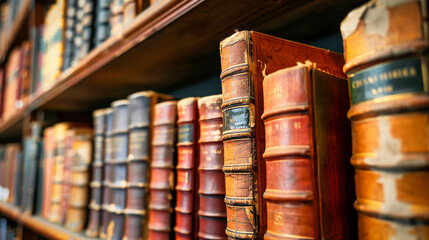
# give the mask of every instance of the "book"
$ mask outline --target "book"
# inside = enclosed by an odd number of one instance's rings
[[[266,148],[263,156],[266,162],[266,180],[267,186],[263,195],[267,203],[267,232],[263,239],[356,239],[357,233],[356,215],[353,209],[354,193],[353,168],[344,160],[351,156],[350,131],[350,123],[347,118],[348,103],[347,84],[346,79],[336,77],[318,69],[312,64],[285,68],[268,75],[263,81],[264,111],[262,117],[265,127],[265,144]],[[332,68],[342,69],[342,65],[333,66]]]
[[[99,232],[99,236],[106,239],[110,221],[111,222],[113,215],[114,214],[110,212],[111,204],[113,201],[112,196],[112,192],[109,186],[111,181],[113,183],[113,170],[112,165],[108,160],[113,158],[112,154],[113,148],[113,136],[112,132],[113,128],[113,108],[105,108],[105,115],[106,121],[105,125],[104,148],[104,154],[103,177],[103,184],[102,182],[103,187],[102,206],[101,205],[102,211],[102,226]]]
[[[174,220],[172,216],[172,210],[175,203],[174,189],[175,183],[175,173],[174,169],[175,163],[176,120],[177,110],[177,101],[166,101],[155,105],[153,121],[153,130],[151,167],[150,182],[149,220],[148,225],[148,239],[154,240],[157,239],[171,239],[173,235],[172,232],[174,225]]]
[[[137,0],[123,0],[123,26],[126,27],[132,23],[134,19],[137,15]]]
[[[65,178],[65,182],[67,182],[70,187],[70,194],[66,205],[67,209],[65,223],[65,227],[70,230],[78,232],[82,231],[86,223],[87,216],[89,183],[90,179],[90,165],[92,162],[92,144],[93,130],[90,128],[72,128],[72,148],[73,154],[70,178]]]
[[[336,76],[344,77],[343,72],[331,67],[343,64],[344,60],[341,54],[337,54],[332,52],[266,35],[253,31],[240,31],[222,41],[220,47],[222,73],[221,73],[223,100],[222,108],[223,114],[223,139],[225,155],[224,164],[226,191],[225,202],[227,206],[228,225],[226,230],[229,238],[236,239],[245,239],[262,238],[266,230],[266,203],[261,196],[266,187],[265,164],[262,158],[262,153],[265,147],[264,131],[261,119],[263,102],[262,91],[263,76],[284,68],[294,66],[299,62],[312,61],[320,69]]]
[[[198,99],[199,120],[200,136],[198,141],[199,145],[199,164],[198,168],[199,176],[199,185],[198,189],[199,199],[199,205],[198,212],[199,222],[198,237],[201,239],[228,239],[225,230],[227,225],[226,212],[226,206],[224,201],[225,195],[225,177],[223,172],[224,154],[222,140],[222,113],[221,109],[222,99],[222,95],[215,95]]]
[[[199,135],[198,134],[198,106],[197,104],[198,98],[190,97],[181,100],[177,102],[177,110],[178,114],[177,125],[178,130],[177,151],[176,182],[176,191],[177,199],[175,209],[175,219],[176,223],[174,228],[176,239],[193,239],[197,238],[198,226],[198,221],[197,214],[198,208],[197,173],[197,168],[199,163],[198,158],[197,143]]]
[[[131,239],[147,239],[148,229],[147,230],[148,220],[147,218],[148,214],[149,186],[150,163],[151,161],[151,150],[150,146],[152,139],[154,105],[160,101],[173,98],[165,94],[161,94],[151,91],[144,91],[134,93],[128,96],[130,116],[129,117],[129,144],[128,149],[129,149],[127,161],[128,162],[126,207],[125,211],[125,217],[124,238]]]
[[[113,36],[117,35],[122,33],[123,27],[123,13],[124,7],[123,9],[124,1],[126,0],[112,0],[111,3],[110,9],[111,9],[110,21],[111,31],[110,35]]]
[[[49,219],[50,214],[50,210],[51,204],[50,199],[52,195],[52,184],[53,168],[55,159],[54,158],[55,152],[55,148],[54,127],[49,127],[44,129],[43,133],[44,149],[44,154],[43,167],[44,171],[43,180],[43,187],[44,185],[42,196],[43,194],[42,211],[41,216],[46,219]]]
[[[64,54],[63,71],[70,67],[72,64],[74,59],[75,49],[74,42],[75,34],[75,26],[78,20],[76,17],[77,9],[78,11],[77,4],[78,0],[68,0],[67,3],[67,9],[65,15],[66,19],[65,24],[65,33],[64,50]]]
[[[109,21],[111,13],[110,7],[111,1],[112,0],[100,0],[96,2],[97,6],[95,12],[95,21],[94,46],[98,46],[110,36],[110,25]]]
[[[111,147],[111,154],[106,154],[106,162],[111,164],[111,180],[108,182],[112,197],[109,207],[109,211],[113,214],[108,225],[107,238],[121,239],[123,237],[125,213],[126,203],[127,181],[127,174],[128,168],[127,164],[128,150],[128,140],[129,134],[128,130],[129,112],[129,101],[125,99],[112,102],[111,106],[113,110],[112,135],[112,139],[111,146],[107,146],[107,148]]]
[[[73,143],[75,135],[74,129],[67,129],[66,133],[64,141],[65,141],[64,153],[63,172],[64,180],[62,186],[62,190],[60,208],[60,224],[64,226],[66,219],[66,213],[68,208],[68,204],[71,187],[72,168],[74,155]]]
[[[356,201],[354,206],[358,213],[359,239],[385,238],[390,239],[427,239],[429,230],[429,199],[425,190],[429,177],[429,143],[429,134],[427,130],[429,125],[428,66],[428,58],[429,36],[427,31],[428,21],[427,16],[429,8],[426,1],[401,1],[393,4],[381,1],[373,1],[350,12],[341,24],[346,63],[343,69],[349,80],[350,108],[348,116],[352,124],[351,128],[353,152],[350,162],[355,167]]]
[[[23,179],[22,196],[21,207],[21,211],[26,214],[33,214],[36,197],[36,178],[38,162],[40,157],[41,125],[39,122],[32,122],[30,125],[31,132],[29,136],[24,139],[23,152],[24,156]]]
[[[92,237],[98,237],[101,227],[101,218],[102,214],[101,209],[103,197],[103,170],[105,159],[105,142],[106,120],[106,109],[98,109],[93,112],[94,128],[94,150],[92,166],[92,175],[90,185],[91,196],[89,206],[89,211],[88,224],[87,228],[85,232],[87,236]]]

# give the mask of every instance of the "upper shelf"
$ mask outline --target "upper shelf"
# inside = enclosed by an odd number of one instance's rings
[[[362,3],[362,1],[330,0],[303,0],[299,1],[287,0],[232,0],[227,2],[214,0],[160,0],[139,15],[131,25],[126,28],[120,36],[113,36],[88,54],[84,59],[61,74],[57,82],[47,91],[32,97],[25,111],[29,112],[41,109],[69,111],[88,111],[100,107],[106,107],[113,100],[125,97],[134,92],[142,90],[152,90],[163,91],[208,77],[220,74],[219,42],[233,33],[235,29],[244,30],[244,29],[255,30],[298,41],[318,37],[339,31],[339,23],[351,9]],[[0,125],[0,135],[3,134],[2,125]]]

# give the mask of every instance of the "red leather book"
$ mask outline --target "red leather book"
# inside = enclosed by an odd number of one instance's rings
[[[198,169],[199,175],[199,185],[198,189],[199,199],[199,207],[198,211],[199,221],[199,226],[198,235],[199,239],[227,239],[225,232],[227,223],[226,218],[226,206],[224,201],[225,193],[225,178],[222,170],[224,162],[224,155],[222,141],[222,113],[221,109],[222,99],[222,95],[215,95],[202,98],[198,100],[199,120],[200,136],[199,141],[199,165]]]
[[[343,68],[349,79],[349,90],[351,106],[348,115],[352,123],[352,135],[353,155],[350,162],[355,168],[356,194],[355,208],[358,212],[359,240],[392,239],[429,239],[429,198],[427,185],[429,181],[429,60],[429,41],[428,20],[429,6],[427,1],[397,1],[397,2],[374,0],[352,11],[341,24],[346,64]]]
[[[175,160],[174,162],[175,154],[176,128],[175,129],[176,119],[176,112],[177,101],[167,101],[155,105],[153,129],[152,150],[150,185],[149,218],[148,229],[149,229],[148,240],[169,239],[173,236],[172,232],[174,224],[172,217],[172,208],[174,205],[174,193],[175,179],[174,172]]]
[[[267,232],[263,239],[356,239],[356,216],[352,208],[354,196],[353,168],[344,161],[351,155],[350,133],[349,135],[350,124],[346,116],[348,106],[347,81],[319,70],[312,65],[304,65],[282,69],[267,76],[263,82],[264,106],[264,113],[262,117],[265,127],[265,151],[263,155],[266,162],[266,190],[263,197],[267,202]],[[341,70],[342,65],[330,66]]]
[[[48,220],[50,215],[51,201],[50,201],[52,194],[52,179],[53,175],[54,157],[55,148],[54,127],[49,127],[44,130],[43,136],[44,142],[44,165],[43,188],[42,213],[42,217]]]
[[[153,121],[153,113],[155,104],[160,101],[173,98],[167,95],[161,94],[151,91],[143,91],[132,94],[128,98],[130,104],[129,109],[130,114],[129,123],[129,140],[128,165],[127,184],[128,182],[125,216],[124,238],[131,240],[147,239],[148,232],[147,228],[148,224],[147,218],[148,214],[149,186],[150,162],[151,162],[150,153],[150,144],[152,139]]]
[[[343,72],[330,66],[342,65],[344,61],[342,55],[313,47],[277,38],[252,31],[242,31],[234,34],[221,42],[220,47],[222,74],[221,72],[223,99],[223,140],[225,153],[224,166],[226,189],[225,202],[227,206],[228,226],[226,232],[231,239],[252,239],[257,238],[262,239],[266,229],[267,222],[265,209],[266,203],[261,196],[266,187],[265,164],[262,158],[265,142],[263,124],[260,117],[263,111],[262,83],[264,76],[283,68],[294,66],[299,62],[303,63],[307,60],[317,64],[317,67],[326,72],[344,78]]]
[[[70,195],[71,181],[72,167],[74,154],[73,149],[73,140],[75,132],[73,129],[70,129],[66,131],[65,142],[64,159],[63,172],[64,178],[62,188],[61,190],[62,192],[60,207],[60,223],[62,226],[65,222],[69,195]]]
[[[193,97],[188,97],[177,102],[178,116],[177,124],[178,126],[177,161],[176,172],[177,170],[176,183],[176,192],[177,200],[175,208],[176,217],[175,232],[176,239],[195,239],[197,235],[198,224],[196,216],[197,216],[196,212],[198,208],[198,200],[196,180],[196,171],[198,164],[197,142],[198,136],[198,113],[197,98]]]

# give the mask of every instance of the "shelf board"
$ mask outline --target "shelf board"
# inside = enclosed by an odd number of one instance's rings
[[[42,218],[38,216],[34,216],[27,214],[20,213],[19,209],[12,205],[5,203],[0,203],[0,213],[13,220],[17,222],[21,223],[26,227],[30,229],[38,234],[47,238],[54,239],[61,239],[68,240],[73,239],[94,240],[99,238],[89,238],[81,233],[73,232],[62,227],[56,224],[51,223]]]
[[[17,39],[19,35],[19,34],[24,33],[23,29],[28,31],[28,19],[30,11],[30,10],[33,0],[24,0],[22,7],[18,11],[17,15],[13,24],[11,28],[10,33],[6,39],[5,38],[5,43],[0,46],[0,58],[3,62],[6,58],[7,53],[10,52],[13,45]]]

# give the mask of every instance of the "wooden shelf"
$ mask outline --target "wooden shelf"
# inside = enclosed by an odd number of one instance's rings
[[[72,239],[93,240],[98,238],[89,238],[83,235],[83,233],[78,233],[70,231],[56,224],[51,223],[38,216],[32,216],[28,214],[24,214],[20,213],[18,209],[14,206],[9,204],[4,203],[0,203],[0,213],[13,220],[24,225],[24,226],[41,235],[47,238],[52,239],[61,239],[68,240]]]
[[[121,35],[111,37],[89,53],[83,60],[63,72],[56,83],[46,91],[32,97],[24,111],[30,113],[39,109],[59,111],[88,111],[108,106],[110,102],[141,90],[154,90],[163,92],[210,77],[220,75],[219,43],[222,39],[232,34],[235,29],[251,29],[268,33],[289,32],[293,34],[275,34],[279,36],[285,35],[291,40],[300,40],[303,36],[310,38],[313,29],[317,29],[317,35],[324,31],[339,30],[339,21],[352,9],[363,2],[363,0],[356,1],[348,0],[306,0],[299,1],[273,0],[232,0],[227,3],[215,0],[160,0],[137,16],[134,22],[123,31]],[[8,138],[11,133],[20,135],[18,129],[10,127],[21,121],[19,116],[0,125],[0,139]],[[309,30],[297,31],[295,25]],[[324,17],[322,21],[314,18],[333,16],[335,17]],[[292,29],[287,31],[284,27]]]
[[[0,60],[3,62],[6,58],[7,53],[11,50],[11,48],[18,37],[21,32],[22,34],[22,30],[28,29],[28,19],[31,7],[33,0],[24,0],[22,7],[19,9],[13,25],[12,25],[9,36],[6,38],[5,43],[0,46]]]
[[[8,118],[3,121],[0,122],[0,141],[18,141],[21,139],[22,135],[23,121],[24,113],[26,108],[24,107],[23,107]]]

